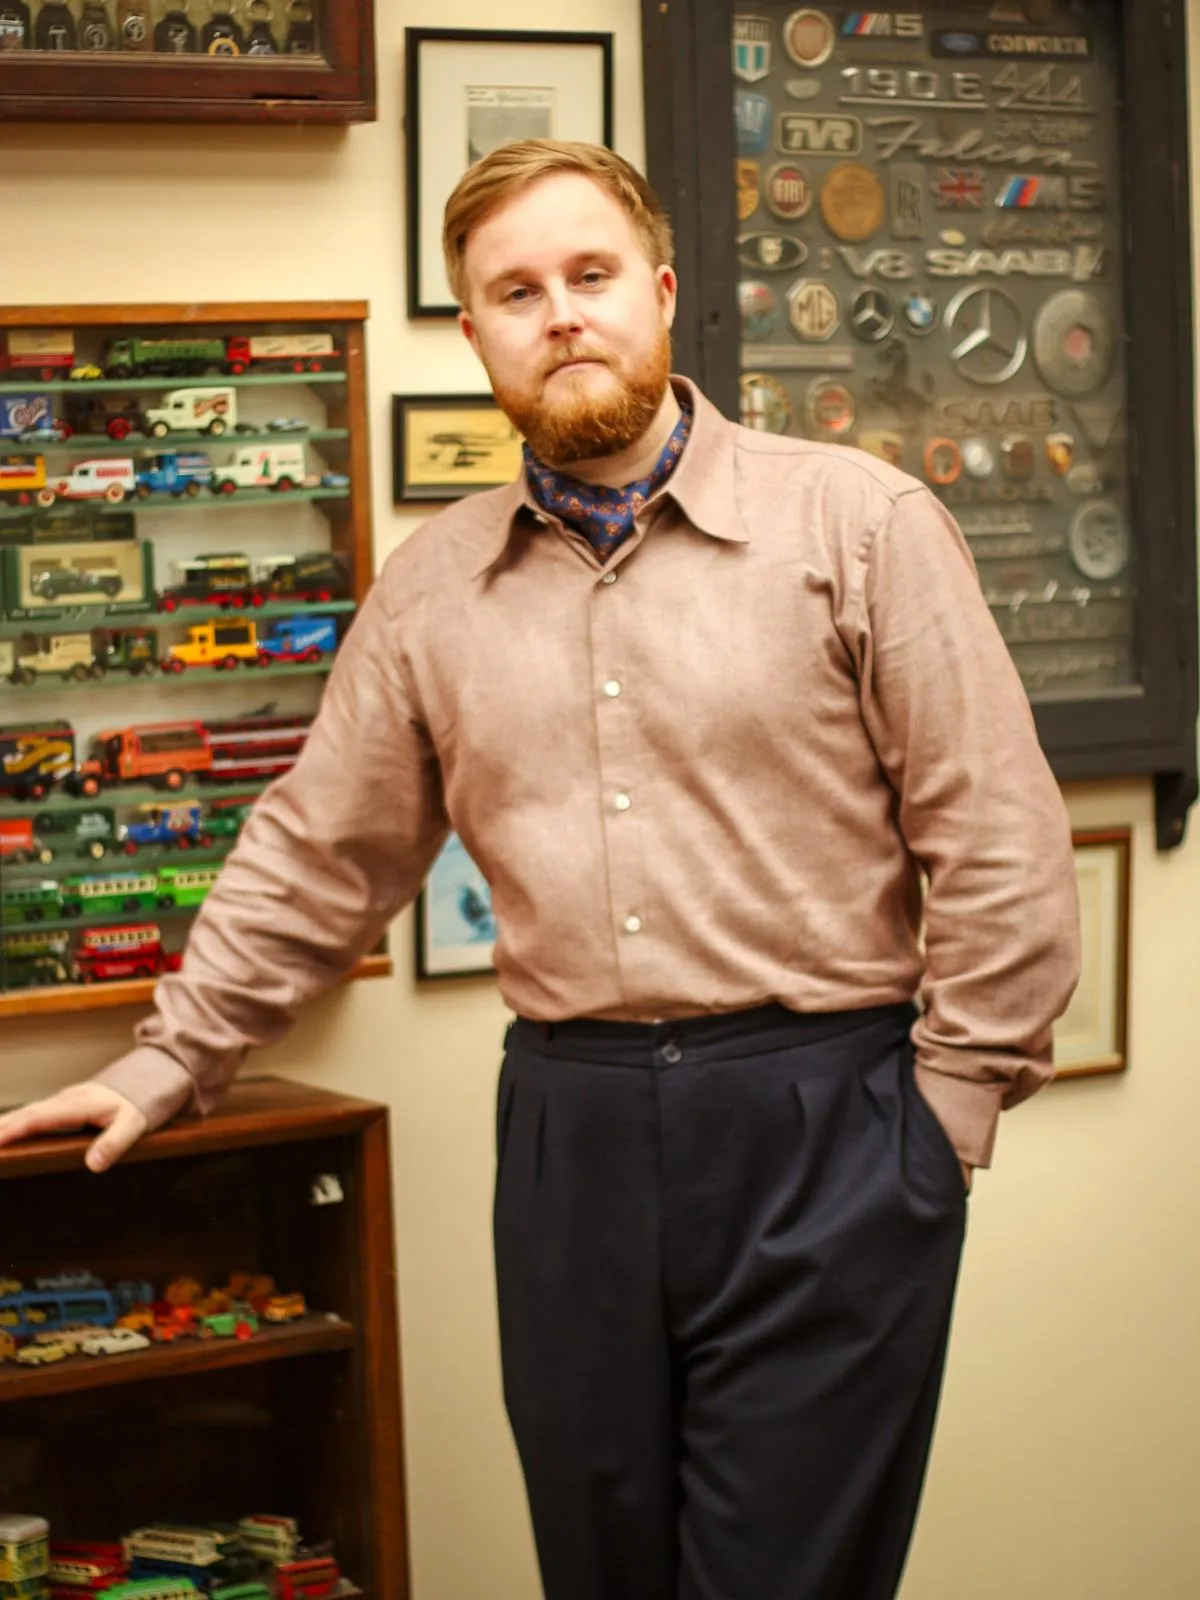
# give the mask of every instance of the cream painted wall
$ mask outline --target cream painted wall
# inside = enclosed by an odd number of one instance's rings
[[[1058,1084],[1004,1122],[995,1169],[977,1180],[938,1440],[903,1600],[1191,1600],[1200,1590],[1197,1238],[1200,1216],[1194,1129],[1200,1121],[1200,819],[1182,851],[1156,857],[1148,788],[1124,783],[1069,794],[1077,825],[1135,825],[1131,1069],[1122,1077]],[[478,387],[483,375],[452,327],[409,325],[403,313],[402,41],[404,25],[604,28],[616,32],[617,146],[634,161],[642,159],[638,0],[510,0],[500,17],[480,0],[413,5],[377,0],[381,115],[374,125],[342,131],[0,128],[0,295],[12,303],[316,297],[368,299],[376,534],[380,560],[415,525],[388,505],[388,395],[395,389],[449,391]],[[411,924],[406,914],[394,929],[395,977],[357,984],[312,1006],[286,1045],[258,1054],[252,1066],[384,1099],[392,1108],[414,1590],[419,1600],[531,1600],[539,1593],[520,1480],[500,1401],[489,1230],[493,1082],[505,1011],[486,982],[417,990],[410,977]],[[126,1046],[130,1013],[4,1024],[0,1101],[34,1096],[96,1069]]]

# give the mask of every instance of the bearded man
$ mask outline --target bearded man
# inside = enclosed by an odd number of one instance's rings
[[[973,1167],[989,1165],[999,1110],[1028,1098],[1050,1075],[1051,1028],[1077,981],[1077,914],[1069,827],[1020,686],[953,519],[921,484],[862,452],[741,429],[668,368],[676,291],[669,224],[643,178],[616,154],[591,146],[532,140],[497,150],[469,170],[447,204],[443,245],[462,326],[527,447],[518,481],[443,510],[388,559],[345,643],[300,762],[263,795],[194,925],[181,973],[164,979],[133,1051],[89,1081],[0,1120],[0,1142],[85,1122],[103,1126],[87,1160],[98,1171],[181,1108],[210,1109],[252,1046],[280,1038],[303,1002],[347,972],[415,894],[452,827],[492,886],[500,992],[512,1011],[498,1088],[495,1243],[505,1398],[522,1462],[547,1600],[884,1600],[896,1591],[913,1527],[939,1395]]]

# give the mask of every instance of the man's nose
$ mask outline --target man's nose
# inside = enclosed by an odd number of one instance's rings
[[[548,331],[559,336],[573,336],[582,330],[583,320],[575,300],[566,286],[548,291],[547,299],[548,309]]]

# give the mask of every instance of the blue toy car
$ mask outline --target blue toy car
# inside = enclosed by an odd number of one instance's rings
[[[271,622],[260,628],[258,641],[260,665],[268,665],[273,662],[286,663],[314,662],[337,648],[337,629],[335,619],[328,617],[294,616]]]
[[[157,492],[164,492],[176,497],[195,497],[201,489],[211,486],[213,474],[212,458],[202,452],[165,452],[139,458],[135,471],[137,496],[144,499]]]

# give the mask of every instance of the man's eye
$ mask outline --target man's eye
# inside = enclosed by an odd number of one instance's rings
[[[520,302],[529,296],[530,291],[525,288],[517,288],[510,291],[506,297],[507,302]]]
[[[604,281],[607,275],[599,269],[591,269],[583,274],[582,281],[586,284],[595,285]]]

